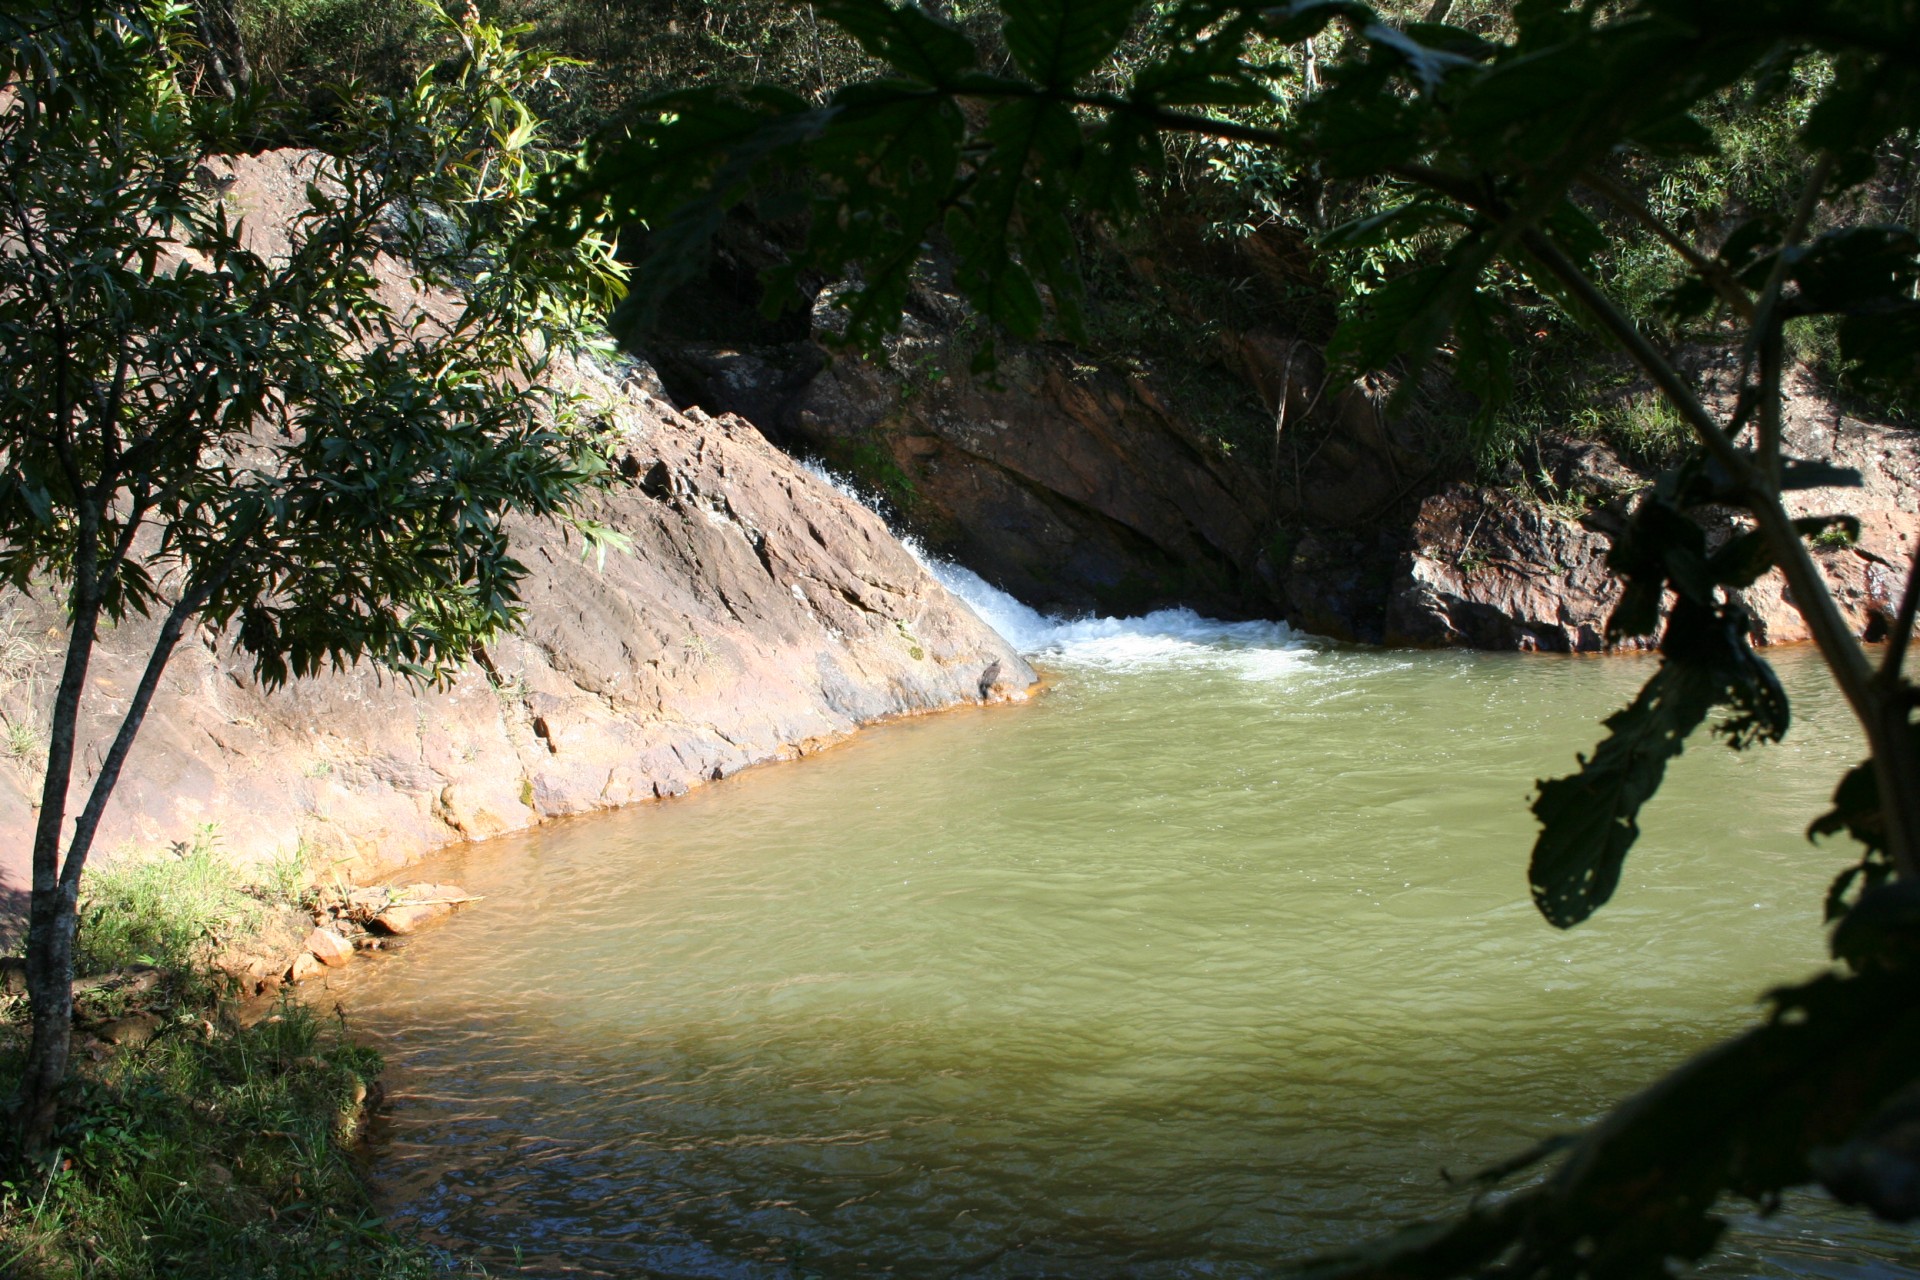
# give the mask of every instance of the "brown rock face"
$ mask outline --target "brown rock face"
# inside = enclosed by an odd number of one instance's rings
[[[1610,540],[1567,519],[1487,489],[1455,484],[1423,502],[1412,531],[1414,546],[1387,605],[1387,642],[1422,647],[1458,646],[1493,649],[1594,653],[1604,648],[1604,622],[1619,594],[1619,585],[1603,565]]]
[[[909,325],[885,363],[838,357],[781,409],[780,425],[785,437],[832,460],[884,449],[890,496],[945,552],[1039,607],[1068,612],[1136,613],[1180,603],[1230,617],[1277,611],[1277,600],[1259,565],[1271,526],[1263,475],[1204,441],[1151,378],[1077,363],[1070,354],[1040,347],[1009,350],[991,380],[949,375],[948,335],[927,326]]]
[[[177,654],[110,808],[100,845],[165,845],[212,821],[227,849],[246,858],[282,855],[300,844],[368,878],[452,840],[485,838],[557,817],[678,793],[762,761],[793,757],[873,720],[971,702],[1022,697],[1035,678],[1027,663],[921,568],[875,516],[770,446],[749,424],[625,402],[630,481],[593,503],[592,514],[632,539],[632,550],[593,561],[557,526],[522,523],[514,537],[527,568],[524,630],[491,649],[492,676],[476,666],[446,690],[421,690],[365,665],[265,692],[222,636],[206,635]],[[86,733],[104,740],[114,693],[131,686],[149,629],[132,621],[108,636],[96,664],[99,693]],[[0,599],[0,624],[33,642],[41,674],[59,657],[60,617],[51,602],[17,596]],[[28,760],[0,766],[0,842],[25,849],[35,775]]]
[[[203,632],[177,652],[111,804],[96,847],[163,847],[212,822],[227,852],[246,861],[304,851],[310,865],[364,881],[451,841],[484,838],[558,817],[681,793],[757,763],[801,755],[880,718],[1024,696],[1036,678],[1024,660],[926,572],[873,514],[777,450],[744,420],[677,412],[655,397],[650,370],[579,368],[577,378],[624,439],[620,480],[586,512],[630,539],[631,549],[592,559],[562,526],[525,520],[511,534],[526,568],[524,626],[446,689],[421,689],[365,664],[266,692],[225,636]],[[65,636],[57,599],[0,594],[0,631],[9,641],[0,705],[10,724],[40,725]],[[136,617],[108,631],[97,654],[78,761],[96,763],[143,661],[152,628]],[[21,890],[41,757],[31,748],[0,760],[0,886]],[[226,197],[235,208],[268,220],[299,194],[299,162],[280,154],[246,162]]]
[[[677,316],[670,333],[649,334],[645,346],[681,402],[743,415],[789,449],[818,457],[877,486],[915,532],[932,547],[1038,608],[1067,612],[1133,613],[1179,603],[1224,616],[1275,615],[1281,607],[1265,552],[1271,539],[1270,466],[1222,445],[1199,426],[1195,406],[1144,363],[1125,364],[1056,345],[998,342],[999,364],[991,377],[968,372],[979,338],[979,323],[953,294],[932,283],[915,291],[904,327],[878,359],[858,356],[834,345],[845,319],[824,292],[813,310],[783,328],[756,323],[751,270],[734,305],[711,302],[725,280],[685,308],[718,307],[723,314]],[[1228,377],[1220,388],[1235,419],[1251,416],[1255,433],[1272,430],[1254,385]],[[776,260],[778,251],[736,227],[730,249],[749,268]],[[1303,401],[1311,386],[1303,359],[1294,395]]]
[[[1603,648],[1605,621],[1620,596],[1620,584],[1604,568],[1611,537],[1632,507],[1629,493],[1577,520],[1493,489],[1453,484],[1422,502],[1388,608],[1386,633],[1389,644],[1589,652]],[[1815,539],[1813,557],[1855,635],[1870,641],[1883,637],[1920,539],[1920,450],[1909,432],[1839,417],[1804,384],[1788,403],[1788,452],[1857,470],[1861,485],[1790,492],[1786,504],[1793,515],[1849,514],[1860,520],[1859,540]],[[1811,636],[1778,569],[1736,596],[1753,617],[1752,638],[1762,645],[1805,642]],[[1620,493],[1634,480],[1587,446],[1579,463]],[[1724,511],[1708,531],[1712,547],[1751,526],[1744,516]]]

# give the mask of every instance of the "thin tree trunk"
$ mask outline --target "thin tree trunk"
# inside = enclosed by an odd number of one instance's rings
[[[99,604],[89,584],[83,595],[79,590],[63,671],[50,720],[48,761],[34,841],[26,962],[26,974],[33,1034],[23,1075],[17,1124],[21,1148],[29,1156],[42,1157],[50,1147],[60,1088],[66,1077],[72,1017],[72,950],[76,913],[60,879],[59,854],[78,726],[79,703],[96,637]]]
[[[140,680],[79,816],[56,878],[43,889],[40,850],[36,847],[34,892],[31,899],[28,947],[28,981],[33,1031],[23,1089],[20,1131],[23,1150],[37,1158],[50,1151],[60,1089],[66,1078],[71,1045],[73,958],[80,882],[99,823],[164,672],[188,624],[231,573],[239,555],[236,551],[213,577],[184,594],[167,613]],[[70,763],[77,727],[77,692],[65,722],[66,755]],[[81,630],[77,625],[69,646],[68,671],[72,671]],[[57,806],[64,811],[68,784],[62,780]],[[90,654],[94,638],[92,626],[87,627],[85,650]],[[42,828],[49,826],[45,813],[54,806],[43,799]],[[51,819],[56,846],[61,817]],[[86,656],[81,656],[79,681],[83,684]]]
[[[217,93],[228,101],[234,101],[237,95],[234,84],[227,71],[221,49],[221,42],[214,32],[214,23],[207,11],[207,0],[203,0],[193,9],[209,77]]]

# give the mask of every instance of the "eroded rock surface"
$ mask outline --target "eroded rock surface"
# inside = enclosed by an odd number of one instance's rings
[[[872,514],[772,447],[746,422],[628,404],[627,482],[592,504],[592,514],[633,540],[598,564],[556,526],[524,522],[515,528],[516,551],[528,568],[525,626],[445,690],[422,690],[366,665],[266,691],[222,635],[203,634],[176,655],[108,812],[100,845],[164,846],[214,822],[225,847],[242,858],[281,855],[301,844],[364,875],[376,875],[449,841],[490,837],[553,818],[677,793],[760,762],[804,754],[874,719],[1023,694],[1035,677],[1023,659],[928,574]],[[9,717],[27,722],[49,683],[64,632],[52,602],[15,595],[0,602],[0,625],[34,656],[6,701]],[[128,622],[102,640],[81,758],[89,775],[151,635],[146,624]],[[37,755],[0,763],[0,841],[13,852],[28,844]]]
[[[224,848],[241,859],[275,858],[302,847],[323,874],[368,879],[452,841],[485,838],[555,818],[678,793],[757,763],[805,754],[874,719],[1023,696],[1036,677],[1019,655],[924,570],[875,515],[775,448],[745,420],[673,410],[644,366],[577,372],[621,437],[621,480],[586,512],[631,539],[631,550],[593,559],[560,525],[522,520],[511,530],[517,557],[526,565],[524,630],[497,644],[449,688],[425,691],[366,664],[267,691],[225,636],[202,631],[177,651],[106,815],[98,849],[166,847],[213,823]],[[57,599],[13,594],[0,597],[0,712],[14,729],[0,767],[0,867],[15,892],[23,887],[44,743],[44,712],[65,635]],[[152,639],[151,625],[135,618],[107,631],[95,660],[75,789],[90,781]],[[301,191],[299,155],[281,152],[240,162],[222,185],[225,200],[270,230]],[[398,264],[388,264],[396,288],[411,287]]]
[[[1483,486],[1452,484],[1422,502],[1388,607],[1386,639],[1397,644],[1594,653],[1604,647],[1605,621],[1620,596],[1620,584],[1605,569],[1605,556],[1645,480],[1626,471],[1599,446],[1586,444],[1571,463],[1561,457],[1561,489],[1593,502],[1589,511],[1548,506]],[[1850,514],[1861,522],[1858,540],[1818,539],[1812,552],[1853,632],[1865,640],[1879,640],[1899,596],[1920,535],[1920,448],[1911,432],[1840,416],[1804,383],[1788,404],[1787,441],[1790,454],[1855,469],[1861,476],[1860,486],[1794,491],[1786,499],[1793,515]],[[1782,575],[1775,569],[1738,596],[1753,616],[1752,638],[1759,644],[1799,643],[1811,638]],[[1713,546],[1747,527],[1744,517],[1726,511],[1709,534]]]

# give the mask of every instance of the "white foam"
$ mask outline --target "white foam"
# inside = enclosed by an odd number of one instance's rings
[[[1091,617],[1071,619],[1040,613],[966,568],[930,555],[910,537],[902,543],[931,574],[1022,654],[1056,663],[1133,670],[1173,665],[1202,665],[1221,668],[1251,680],[1268,680],[1299,669],[1315,652],[1308,642],[1281,621],[1228,622],[1209,618],[1187,608],[1165,609],[1134,617]],[[807,467],[844,494],[872,508],[873,500],[843,479],[814,462]]]

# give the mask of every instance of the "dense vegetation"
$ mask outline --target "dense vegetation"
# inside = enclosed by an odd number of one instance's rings
[[[1170,135],[1137,219],[1120,228],[1076,217],[1070,229],[1088,284],[1081,342],[1093,359],[1123,367],[1144,357],[1169,375],[1199,425],[1230,447],[1271,448],[1271,416],[1222,359],[1222,335],[1261,326],[1321,343],[1395,270],[1429,253],[1432,237],[1359,246],[1328,242],[1325,231],[1393,204],[1394,183],[1277,164],[1261,147],[1231,137]],[[502,22],[527,23],[533,39],[584,63],[558,72],[533,99],[559,136],[573,142],[619,133],[653,94],[713,84],[771,83],[816,101],[874,68],[875,60],[816,6],[754,0],[695,5],[678,0],[487,0],[481,8]],[[1805,163],[1795,138],[1832,69],[1819,57],[1759,73],[1718,90],[1698,114],[1727,164],[1686,156],[1628,158],[1613,177],[1630,202],[1590,204],[1609,237],[1593,265],[1595,278],[1668,348],[1683,350],[1708,335],[1665,312],[1660,302],[1685,267],[1642,214],[1695,240],[1712,243],[1755,212],[1789,208]],[[1507,394],[1491,399],[1441,394],[1424,408],[1452,423],[1433,443],[1491,480],[1531,481],[1514,466],[1544,434],[1597,435],[1637,466],[1656,470],[1677,460],[1687,435],[1631,363],[1589,341],[1552,303],[1515,280],[1517,345]],[[362,76],[375,84],[400,82],[431,58],[430,27],[416,0],[225,0],[258,79],[277,95],[325,104],[327,83]],[[1321,74],[1351,50],[1350,37],[1335,29],[1319,35],[1309,57],[1275,77],[1265,100],[1230,107],[1228,117],[1255,126],[1285,129]],[[1876,178],[1822,217],[1869,221],[1911,214],[1917,152],[1910,139],[1892,138]],[[1392,0],[1380,12],[1397,23],[1440,12],[1459,30],[1496,40],[1514,31],[1515,0]],[[929,7],[973,38],[986,66],[1006,65],[996,9],[984,0],[953,0]],[[1836,393],[1844,381],[1832,323],[1800,319],[1788,328],[1790,348]],[[1232,246],[1256,235],[1291,245],[1291,284],[1250,288],[1250,269]],[[1140,23],[1109,54],[1091,80],[1121,86],[1152,60],[1151,23]],[[1861,413],[1905,417],[1902,397],[1848,389]],[[1198,238],[1214,251],[1166,253],[1163,246]],[[1167,17],[1181,7],[1163,0],[1144,9]],[[1135,267],[1142,255],[1156,261],[1150,277]]]

